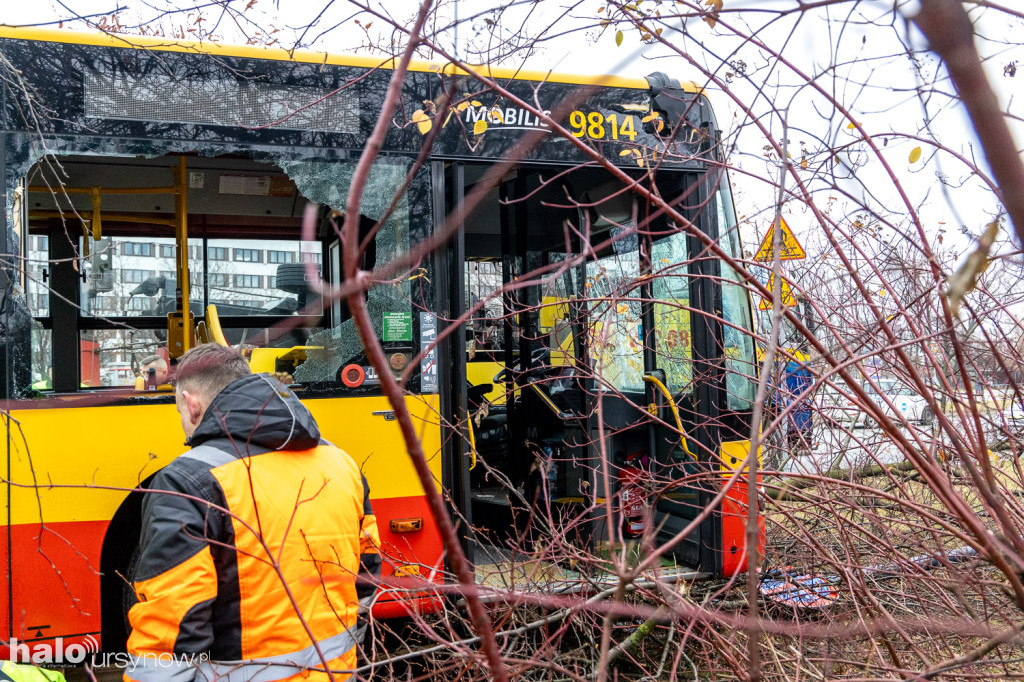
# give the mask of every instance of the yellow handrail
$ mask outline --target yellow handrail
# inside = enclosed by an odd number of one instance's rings
[[[177,185],[169,187],[129,187],[119,188],[97,187],[65,187],[59,185],[55,187],[43,186],[28,186],[28,192],[46,192],[54,194],[107,194],[114,195],[143,194],[176,194],[179,190]]]
[[[697,458],[688,446],[688,441],[675,400],[671,393],[664,383],[654,376],[646,373],[643,377],[644,382],[653,384],[665,397],[670,407],[680,435],[681,443],[686,453],[696,461]]]
[[[173,218],[158,218],[150,217],[144,214],[131,214],[106,212],[102,214],[104,219],[109,222],[126,222],[157,225],[163,226],[174,227],[177,225],[177,220]],[[29,219],[66,218],[70,215],[70,211],[48,210],[38,209],[29,211]],[[86,217],[82,217],[83,223],[90,223],[91,219]],[[90,236],[87,231],[87,236]]]
[[[471,451],[471,464],[469,468],[470,470],[474,469],[477,463],[477,452],[475,438],[475,432],[473,424],[473,419],[468,409],[467,410],[467,416],[468,432]]]
[[[528,386],[541,398],[542,402],[558,416],[562,419],[563,414],[551,399],[535,384],[532,383]]]
[[[176,266],[177,286],[176,293],[177,313],[181,315],[190,333],[192,331],[189,324],[190,310],[190,277],[188,261],[188,206],[187,202],[188,188],[188,181],[186,159],[182,154],[175,172],[175,216],[177,223],[175,232],[176,244]],[[188,351],[194,343],[190,334],[186,334],[184,340],[184,352]]]

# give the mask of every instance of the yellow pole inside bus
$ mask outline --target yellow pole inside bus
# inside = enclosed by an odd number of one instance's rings
[[[182,328],[182,354],[190,349],[192,342],[192,336],[193,332],[190,317],[190,288],[188,264],[187,190],[188,184],[186,161],[185,156],[179,156],[179,163],[177,168],[175,185],[176,213],[176,264],[177,286],[176,296],[177,302],[177,313],[180,317]]]

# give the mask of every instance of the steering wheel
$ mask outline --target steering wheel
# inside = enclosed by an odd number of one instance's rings
[[[526,375],[521,374],[520,365],[518,364],[509,369],[508,367],[504,368],[493,377],[492,381],[496,383],[505,383],[512,380],[512,373],[519,375],[521,378]],[[547,365],[547,361],[549,361],[551,352],[549,348],[542,346],[531,352],[530,366],[540,363]],[[546,367],[532,367],[525,373],[528,375]]]

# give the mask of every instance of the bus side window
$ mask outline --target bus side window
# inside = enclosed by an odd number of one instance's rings
[[[689,288],[687,239],[686,234],[679,232],[655,241],[652,248],[652,261],[655,272],[653,283],[656,355],[657,367],[665,372],[667,385],[673,393],[692,391],[693,371],[692,363],[693,355]]]
[[[33,391],[52,390],[52,331],[49,327],[50,309],[49,292],[46,282],[49,278],[49,237],[45,234],[32,233],[27,237],[25,253],[25,288],[28,313],[31,317],[29,337],[30,350],[28,386]],[[22,390],[25,386],[15,378],[11,386]]]
[[[336,285],[344,280],[344,251],[341,232],[345,219],[345,211],[330,211],[321,223],[320,236],[331,243],[329,250],[331,284]],[[377,234],[374,232],[373,238],[369,240],[360,258],[359,269],[371,272],[377,265]],[[351,318],[347,303],[344,299],[337,299],[331,305],[332,325],[337,326]],[[360,213],[357,242],[361,246],[376,226],[376,221]]]
[[[89,256],[82,259],[84,276],[79,285],[80,325],[80,379],[82,388],[135,386],[143,370],[142,363],[146,358],[167,353],[167,315],[176,309],[176,245],[174,237],[153,235],[142,230],[127,232],[122,230],[120,234],[96,240],[84,236],[79,239],[79,253]],[[190,239],[189,263],[191,271],[190,309],[195,316],[201,316],[203,308],[202,275],[202,240]],[[119,318],[125,321],[120,324],[110,324]]]

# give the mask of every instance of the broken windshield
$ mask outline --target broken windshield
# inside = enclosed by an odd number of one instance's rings
[[[335,286],[340,280],[341,246],[338,234],[356,161],[331,150],[286,149],[81,138],[40,145],[37,138],[11,135],[19,144],[10,146],[7,184],[9,239],[27,259],[18,299],[27,321],[13,345],[12,393],[55,388],[54,374],[78,373],[64,382],[64,390],[134,384],[146,357],[167,353],[166,314],[174,309],[177,288],[174,197],[155,190],[173,184],[173,167],[183,158],[188,168],[187,211],[189,231],[190,308],[198,323],[211,303],[217,307],[226,341],[248,353],[260,349],[302,349],[289,355],[275,350],[264,369],[300,384],[336,385],[341,367],[368,364],[346,304],[333,298],[331,285],[321,301],[322,281]],[[382,157],[370,172],[360,209],[360,239],[364,239],[383,218],[359,265],[370,271],[408,252],[410,239],[423,240],[430,230],[429,175],[424,170],[398,198],[411,164],[407,159]],[[418,268],[370,288],[366,300],[376,334],[389,350],[401,350],[408,361],[417,345],[411,291],[426,269]],[[306,203],[319,205],[312,238],[301,231]],[[54,368],[54,357],[79,356],[78,369]]]

